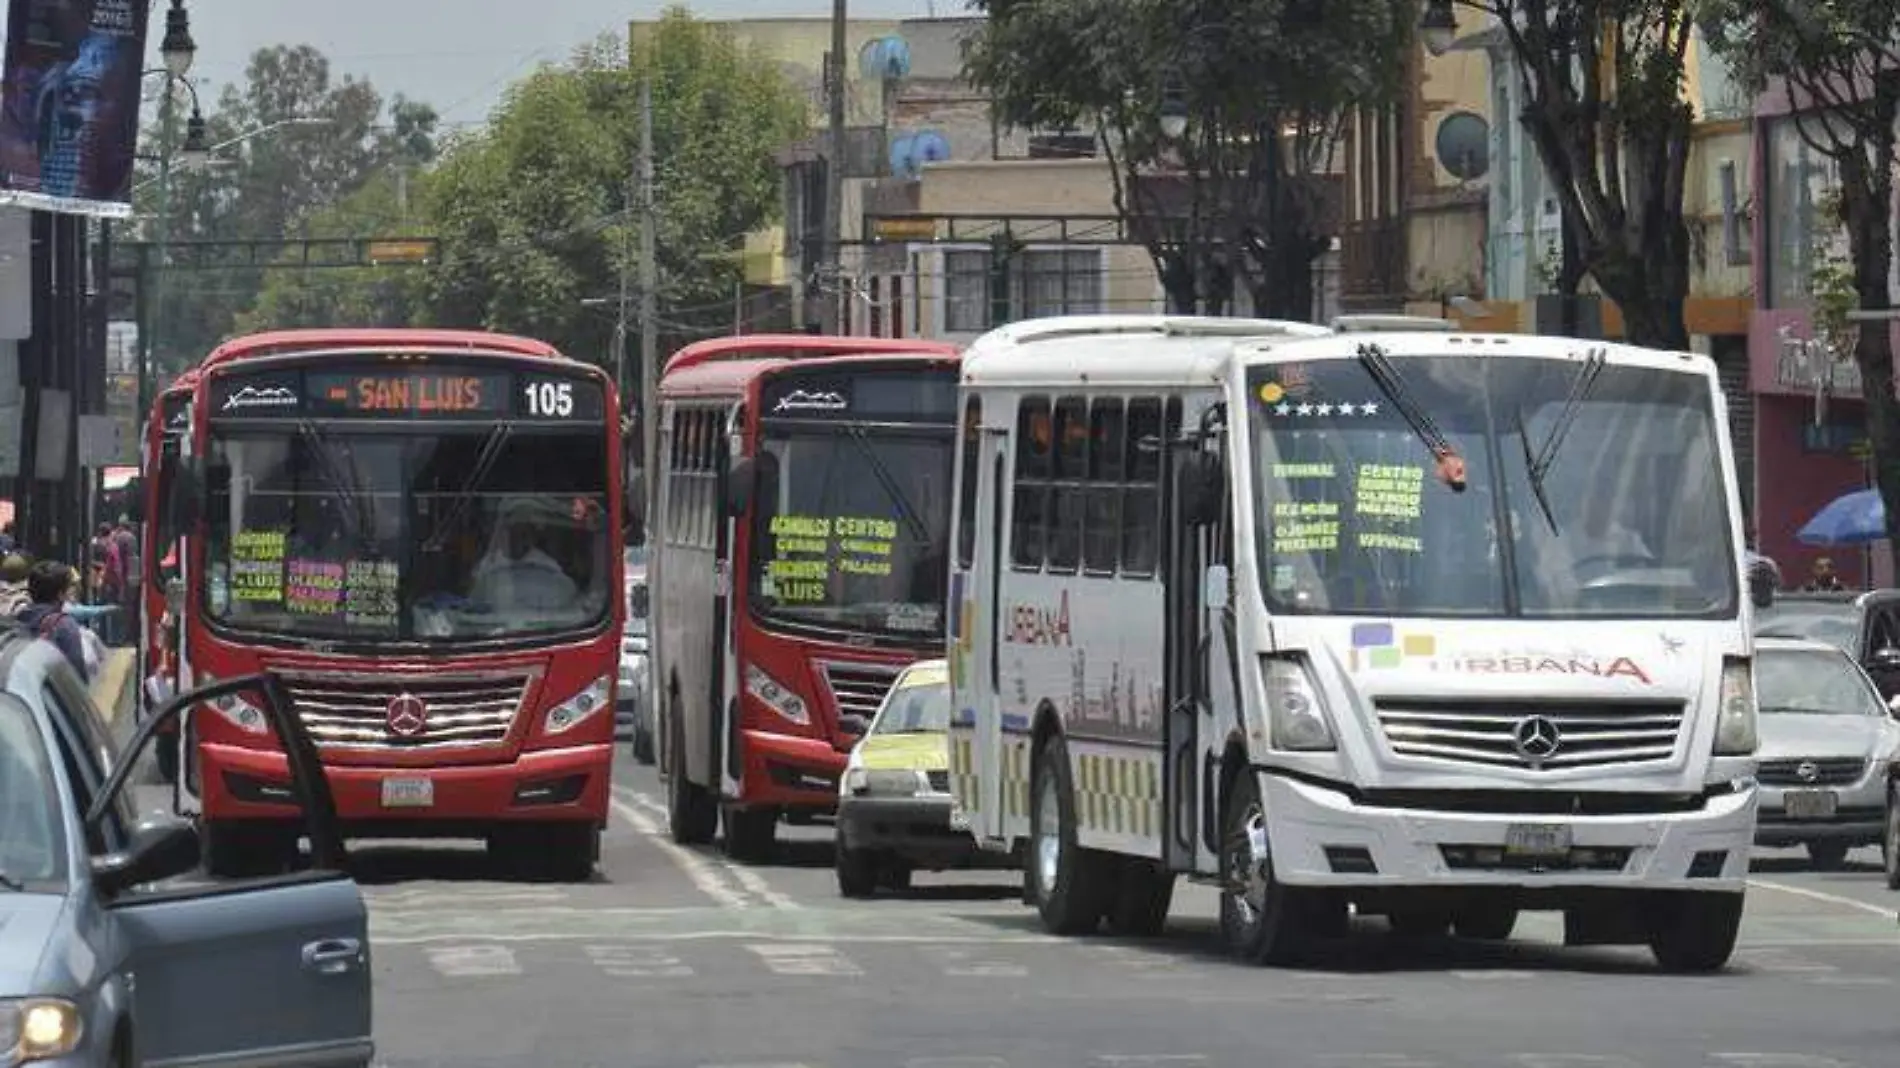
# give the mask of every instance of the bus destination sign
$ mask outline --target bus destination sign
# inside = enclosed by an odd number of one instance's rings
[[[212,399],[213,415],[249,418],[291,418],[510,419],[568,422],[597,422],[604,417],[605,399],[599,383],[586,378],[564,374],[447,366],[409,366],[362,366],[331,370],[284,371],[216,376]]]
[[[460,371],[422,371],[406,369],[307,374],[305,386],[306,407],[329,414],[346,415],[458,416],[505,415],[510,413],[509,375]]]

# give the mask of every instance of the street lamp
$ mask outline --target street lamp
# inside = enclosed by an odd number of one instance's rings
[[[195,57],[195,43],[190,33],[188,13],[185,8],[183,0],[173,0],[167,15],[166,31],[161,43],[161,52],[167,72],[174,78],[183,78],[189,71]]]
[[[1176,141],[1185,135],[1189,119],[1187,103],[1184,88],[1177,77],[1170,76],[1164,85],[1158,113],[1160,131],[1163,137],[1170,141]]]
[[[194,102],[193,111],[188,120],[185,137],[179,151],[182,162],[189,168],[202,165],[209,160],[212,150],[208,143],[208,133],[206,121]]]
[[[173,0],[167,12],[166,30],[160,48],[164,66],[143,72],[142,76],[160,75],[166,83],[159,102],[161,131],[158,164],[158,202],[153,249],[141,251],[140,301],[148,301],[149,314],[139,316],[137,412],[142,421],[149,413],[157,318],[163,307],[159,289],[169,228],[171,168],[175,151],[188,165],[202,162],[209,157],[208,130],[195,89],[186,76],[195,61],[196,46],[191,34],[185,0]],[[174,87],[182,84],[191,98],[192,106],[182,144],[174,146],[176,114]],[[148,288],[145,269],[155,255],[160,270],[150,272]]]
[[[1427,0],[1417,27],[1425,48],[1432,56],[1442,56],[1451,49],[1457,30],[1456,18],[1452,9],[1452,0]]]

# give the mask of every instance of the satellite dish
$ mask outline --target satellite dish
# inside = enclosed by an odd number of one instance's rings
[[[911,178],[916,176],[918,167],[915,155],[915,147],[916,137],[906,134],[894,138],[889,145],[888,158],[891,174],[896,177]]]
[[[1469,111],[1459,111],[1449,115],[1440,122],[1435,139],[1435,152],[1442,167],[1461,181],[1473,181],[1487,174],[1489,159],[1489,124],[1484,117]]]
[[[859,60],[861,75],[868,80],[895,80],[907,77],[911,69],[911,54],[907,43],[899,36],[886,36],[871,40],[860,49]]]
[[[924,163],[945,161],[951,158],[951,151],[949,142],[943,135],[935,131],[926,130],[918,133],[915,137],[912,149],[917,167],[921,168]]]

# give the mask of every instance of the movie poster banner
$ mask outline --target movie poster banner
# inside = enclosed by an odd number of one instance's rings
[[[3,86],[0,90],[0,202],[41,210],[113,218],[129,217],[148,14],[147,0],[9,0]]]

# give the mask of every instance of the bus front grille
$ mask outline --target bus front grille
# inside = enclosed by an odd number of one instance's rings
[[[436,675],[405,678],[375,675],[287,675],[284,680],[298,715],[319,747],[407,750],[500,746],[507,740],[531,681],[527,673],[515,672],[502,675]],[[415,703],[397,701],[406,696],[421,702],[420,727],[414,726]]]
[[[1395,755],[1456,763],[1548,771],[1663,761],[1673,757],[1686,713],[1682,702],[1559,701],[1530,699],[1446,699],[1404,698],[1376,700],[1377,717],[1385,740]]]
[[[828,661],[821,665],[826,683],[840,716],[862,716],[866,722],[873,717],[891,688],[900,669],[893,666],[860,662]]]

